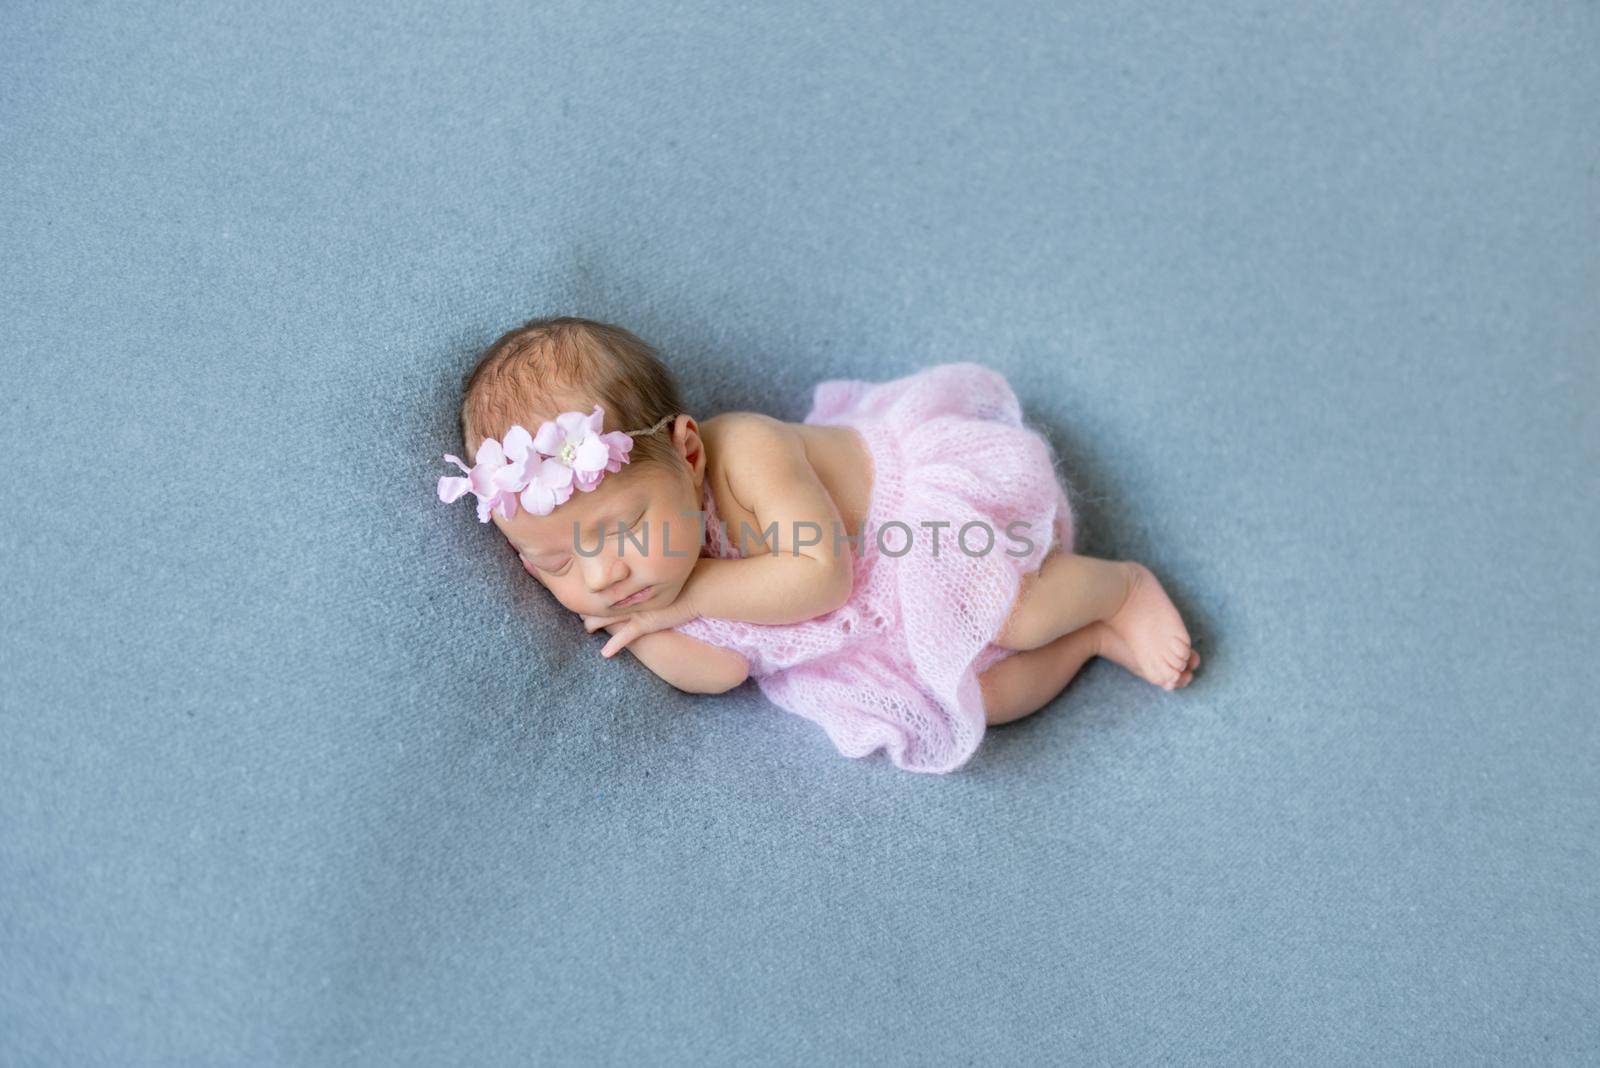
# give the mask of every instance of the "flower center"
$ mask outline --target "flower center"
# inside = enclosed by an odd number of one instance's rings
[[[570,442],[566,442],[562,447],[558,455],[560,460],[564,463],[570,466],[575,459],[576,451],[576,447]]]

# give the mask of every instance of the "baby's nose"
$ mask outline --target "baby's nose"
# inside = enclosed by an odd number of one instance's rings
[[[626,579],[629,573],[627,566],[620,558],[611,557],[607,559],[597,559],[591,562],[594,566],[587,569],[588,586],[591,592],[597,593],[609,588]]]

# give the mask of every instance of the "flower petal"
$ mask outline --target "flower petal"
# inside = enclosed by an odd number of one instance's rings
[[[601,436],[601,440],[607,444],[608,454],[606,465],[606,470],[612,472],[619,471],[624,463],[629,463],[629,456],[634,444],[634,440],[632,436],[622,431],[612,431]]]
[[[583,439],[578,445],[572,466],[579,471],[600,471],[604,469],[609,459],[609,449],[606,443],[597,436],[591,434]]]
[[[553,491],[557,491],[564,487],[570,487],[575,476],[572,468],[553,458],[547,458],[542,462],[535,480],[539,484]]]
[[[495,468],[505,464],[506,458],[500,443],[495,439],[491,437],[483,440],[480,444],[475,456],[475,467],[487,463]]]
[[[503,442],[503,446],[506,456],[514,461],[523,459],[534,447],[533,438],[525,428],[519,424],[515,424],[507,432]]]
[[[542,516],[547,515],[553,510],[556,504],[555,493],[550,489],[536,481],[527,486],[520,494],[519,501],[526,510],[533,514]]]
[[[437,491],[439,499],[446,503],[452,503],[469,490],[470,486],[469,479],[463,477],[447,476],[441,476],[438,481]]]
[[[496,471],[492,476],[492,484],[498,489],[504,491],[519,492],[530,480],[530,468],[536,471],[538,463],[542,462],[536,452],[529,451],[525,456]]]
[[[469,476],[473,492],[481,496],[493,496],[501,489],[496,484],[496,475],[506,466],[502,463],[495,463],[486,460],[475,465]]]
[[[563,436],[564,441],[576,444],[587,433],[588,416],[578,411],[568,411],[560,414],[556,417],[556,422]]]
[[[545,421],[540,426],[533,440],[535,448],[541,453],[548,456],[557,454],[565,442],[565,438],[561,430],[554,421]]]

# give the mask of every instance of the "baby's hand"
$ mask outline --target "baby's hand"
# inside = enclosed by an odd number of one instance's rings
[[[609,658],[642,635],[672,628],[696,618],[698,614],[682,596],[670,604],[658,609],[643,610],[616,617],[589,615],[582,615],[587,631],[591,633],[603,626],[612,637],[602,649],[601,656]]]

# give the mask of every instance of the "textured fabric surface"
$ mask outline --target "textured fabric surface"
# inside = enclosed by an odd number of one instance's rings
[[[687,635],[743,654],[761,691],[777,706],[819,724],[842,754],[856,758],[881,750],[898,768],[944,774],[963,766],[983,739],[987,719],[977,676],[1012,652],[993,643],[1015,600],[1022,575],[1037,569],[1051,547],[1072,548],[1074,532],[1068,487],[1047,439],[1024,421],[1019,400],[1001,374],[983,365],[961,360],[928,368],[884,383],[845,378],[816,384],[807,424],[850,427],[862,436],[869,458],[872,489],[856,547],[839,542],[852,555],[853,589],[846,604],[818,618],[787,625],[761,625],[703,616],[675,628]],[[707,538],[701,555],[741,557],[740,530],[726,530],[707,481],[702,493]]]
[[[1102,4],[384,4],[16,4],[0,36],[0,443],[6,450],[0,552],[0,1064],[347,1064],[404,1065],[1593,1064],[1600,1055],[1600,663],[1595,659],[1600,513],[1600,10],[1592,3]],[[496,530],[434,497],[465,370],[504,328],[553,311],[621,322],[661,347],[696,414],[742,408],[800,420],[817,381],[892,377],[967,358],[1000,370],[1073,479],[1080,551],[1148,562],[1184,612],[1204,662],[1191,687],[1171,695],[1096,660],[1049,709],[991,731],[959,775],[908,775],[881,757],[847,761],[812,723],[775,713],[753,683],[712,699],[676,693],[626,654],[613,661],[523,570]]]

